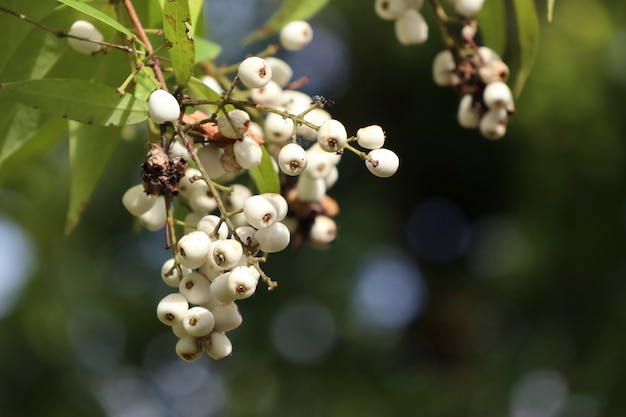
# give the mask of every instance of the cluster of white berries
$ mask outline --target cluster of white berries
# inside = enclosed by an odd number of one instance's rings
[[[428,25],[420,11],[425,0],[375,0],[375,10],[378,16],[383,19],[395,21],[395,33],[398,40],[401,44],[406,45],[422,44],[428,40]]]

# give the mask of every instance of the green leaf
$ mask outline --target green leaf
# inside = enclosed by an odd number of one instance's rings
[[[148,118],[148,106],[146,102],[137,99],[131,95],[119,96],[115,89],[104,85],[79,80],[57,79],[42,79],[38,80],[29,80],[0,84],[0,98],[8,98],[28,106],[36,108],[45,113],[88,124],[108,126],[121,126],[141,122]]]
[[[221,98],[221,95],[208,87],[200,80],[196,77],[192,77],[188,85],[188,94],[190,98],[197,99],[217,101]],[[216,105],[205,105],[201,106],[194,106],[196,109],[200,110],[209,115],[216,112],[218,108]],[[231,105],[226,105],[224,110],[229,111],[234,110],[234,107]]]
[[[116,20],[103,12],[83,2],[76,0],[56,0],[72,8],[96,19],[103,23],[128,36],[134,35],[125,27]]]
[[[244,38],[243,43],[247,44],[261,40],[278,32],[283,26],[292,21],[297,20],[307,20],[313,16],[328,3],[329,0],[284,0],[281,6],[268,20],[264,25],[254,32],[248,35]]]
[[[196,45],[195,52],[195,62],[206,61],[211,61],[217,57],[221,52],[221,46],[213,42],[206,40],[203,38],[195,38]]]
[[[516,97],[520,94],[532,67],[538,49],[539,41],[539,25],[537,11],[533,0],[513,0],[518,30],[518,37],[520,52],[520,65],[515,82],[513,91]]]
[[[166,0],[164,4],[163,15],[163,21],[166,39],[173,45],[169,49],[175,76],[178,86],[182,88],[186,85],[191,77],[195,63],[195,50],[194,41],[189,32],[192,22],[190,17],[190,13],[188,0]]]
[[[483,7],[477,16],[477,20],[479,23],[479,28],[484,45],[494,50],[498,55],[502,56],[504,52],[506,43],[506,17],[504,1],[500,0],[493,0],[484,2]]]
[[[264,193],[280,193],[280,184],[278,175],[274,168],[274,166],[271,157],[264,146],[261,146],[263,153],[261,164],[259,166],[249,170],[249,173],[255,184],[259,194]]]
[[[555,1],[556,0],[548,0],[547,3],[547,18],[548,22],[552,22],[554,5]]]
[[[204,0],[189,0],[190,19],[191,17],[192,26],[190,27],[189,36],[192,38],[201,33],[197,30],[201,27],[202,19],[203,21],[202,14],[202,9]]]
[[[77,225],[98,181],[120,138],[120,127],[114,128],[99,126],[90,126],[69,120],[71,181],[70,188],[70,200],[65,229],[65,234],[69,235]]]

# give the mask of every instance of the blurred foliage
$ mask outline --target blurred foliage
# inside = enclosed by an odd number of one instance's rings
[[[505,138],[494,143],[459,127],[455,120],[457,97],[432,83],[429,69],[434,55],[443,46],[433,23],[427,45],[405,48],[395,42],[392,24],[378,19],[368,3],[336,0],[313,20],[314,28],[325,28],[343,39],[351,66],[347,84],[338,91],[318,91],[337,102],[330,111],[352,131],[372,122],[384,126],[390,147],[401,156],[401,169],[395,177],[383,180],[369,176],[356,157],[342,161],[340,182],[329,193],[340,202],[340,238],[331,250],[320,252],[308,248],[272,256],[267,272],[280,283],[277,290],[240,303],[245,324],[233,333],[234,356],[215,363],[207,357],[188,365],[174,355],[174,336],[154,316],[155,303],[167,290],[158,276],[161,263],[169,256],[160,233],[139,232],[120,203],[123,192],[138,181],[138,172],[145,150],[140,140],[122,140],[118,145],[74,235],[63,237],[69,188],[68,143],[62,142],[34,161],[14,163],[0,184],[0,216],[18,223],[32,240],[37,254],[33,275],[9,314],[0,319],[0,414],[4,417],[109,416],[418,416],[517,416],[525,392],[538,415],[570,417],[625,416],[626,402],[620,389],[626,385],[626,308],[625,180],[623,115],[626,90],[626,7],[622,1],[588,2],[577,0],[556,2],[553,24],[541,19],[541,41],[533,69]],[[351,304],[360,264],[386,254],[389,247],[418,264],[427,286],[426,306],[408,327],[395,331],[369,331],[356,326]],[[272,324],[282,309],[302,299],[327,307],[334,317],[337,337],[329,353],[313,363],[293,363],[281,356],[272,343]],[[452,202],[463,211],[469,230],[467,250],[447,262],[429,262],[411,250],[407,221],[416,206],[435,197]],[[477,230],[486,220],[495,219],[495,233],[480,240]],[[538,379],[546,388],[533,396],[520,388]],[[12,268],[3,265],[1,274],[27,267],[9,255]]]

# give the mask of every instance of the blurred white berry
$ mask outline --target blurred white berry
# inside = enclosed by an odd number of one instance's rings
[[[149,210],[154,205],[157,200],[157,195],[150,195],[146,194],[143,184],[137,184],[126,191],[122,198],[122,202],[125,208],[134,216],[139,216]]]
[[[241,226],[236,228],[235,233],[247,247],[246,246],[246,251],[250,250],[254,256],[258,250],[258,243],[255,238],[256,229],[251,226]]]
[[[380,125],[371,125],[370,126],[364,127],[357,130],[357,141],[359,145],[366,149],[376,149],[380,148],[384,145],[385,141],[385,133]]]
[[[216,121],[218,129],[223,136],[233,139],[241,138],[248,129],[251,121],[248,113],[239,109],[228,111],[228,115],[222,113],[217,117]]]
[[[440,51],[435,57],[433,61],[433,66],[432,70],[434,82],[440,86],[451,86],[456,77],[455,73],[456,65],[451,51],[446,49],[447,50]]]
[[[264,87],[253,89],[251,91],[251,98],[253,102],[259,104],[270,107],[277,107],[282,104],[282,94],[283,92],[281,86],[275,81],[271,79]]]
[[[330,172],[333,165],[330,157],[328,156],[331,154],[324,152],[307,152],[307,164],[303,173],[305,175],[309,176],[313,178],[325,178]]]
[[[321,177],[315,178],[308,175],[300,175],[298,179],[296,188],[297,192],[298,200],[304,202],[319,202],[323,198],[326,193],[326,187],[324,178]]]
[[[168,286],[178,288],[182,277],[179,273],[178,269],[174,267],[175,265],[175,258],[170,258],[162,264],[161,273],[161,277],[164,283]],[[180,269],[183,275],[191,273],[190,269],[180,265]]]
[[[495,61],[502,61],[500,56],[492,49],[488,47],[484,46],[482,46],[478,48],[478,55],[480,59],[481,63],[487,63]]]
[[[226,172],[221,162],[222,155],[224,154],[224,148],[209,144],[204,146],[203,146],[197,150],[197,156],[205,169],[210,179],[217,179],[224,175]]]
[[[235,299],[239,300],[249,298],[255,292],[260,276],[260,274],[254,266],[239,266],[232,269],[232,270],[228,275],[228,286],[234,289],[235,293]]]
[[[324,178],[325,185],[327,190],[331,188],[337,181],[339,177],[339,171],[337,167],[338,166],[332,165],[330,170],[328,174]]]
[[[199,337],[208,335],[214,329],[215,321],[212,312],[205,308],[200,306],[195,306],[188,309],[183,318],[182,322],[185,332],[189,335]]]
[[[175,336],[180,339],[185,337],[189,335],[187,333],[184,329],[182,322],[178,324],[171,326],[172,331]]]
[[[211,292],[214,297],[221,303],[229,303],[235,301],[237,295],[234,288],[229,286],[228,278],[231,272],[224,272],[214,278],[211,282]]]
[[[221,304],[211,309],[215,321],[214,332],[225,332],[233,330],[239,327],[242,323],[243,319],[236,303],[234,302],[223,304]]]
[[[330,114],[325,110],[321,108],[315,108],[304,115],[304,120],[316,126],[320,126],[321,125],[328,120],[332,118]],[[297,124],[297,134],[308,139],[313,140],[317,138],[318,131],[311,127],[304,124]],[[300,114],[300,111],[296,112]]]
[[[218,94],[220,94],[225,91],[224,90],[215,77],[208,75],[204,75],[201,79],[202,83],[209,88]]]
[[[366,166],[370,172],[379,177],[386,178],[392,176],[397,170],[399,166],[399,159],[396,153],[386,148],[382,148],[378,149],[374,149],[367,154],[371,158],[371,162],[368,160],[364,161]]]
[[[238,76],[244,85],[249,88],[259,88],[265,86],[272,78],[272,70],[265,60],[259,57],[254,56],[244,59],[238,67]]]
[[[207,214],[217,208],[217,203],[211,192],[207,189],[198,189],[193,191],[189,197],[189,204],[193,212],[195,212],[203,214]]]
[[[337,227],[335,221],[330,217],[323,215],[317,215],[309,232],[308,241],[312,246],[319,249],[323,249],[328,247],[336,240],[337,232]]]
[[[192,211],[188,213],[185,217],[184,221],[185,225],[184,230],[184,234],[189,233],[196,230],[198,224],[202,217],[203,217],[207,214]]]
[[[175,348],[176,352],[179,357],[187,362],[191,362],[196,360],[202,357],[203,351],[200,343],[197,337],[189,335],[179,339],[176,344]]]
[[[292,176],[296,176],[302,173],[306,167],[307,163],[307,154],[303,147],[295,143],[290,143],[281,148],[278,157],[278,164],[281,171],[286,174]]]
[[[276,211],[276,221],[281,221],[286,217],[289,208],[286,200],[281,194],[277,193],[264,193],[260,195],[268,200],[274,207]]]
[[[468,17],[473,17],[481,10],[483,6],[484,0],[455,0],[455,8],[458,13],[463,16]]]
[[[508,65],[501,61],[493,60],[494,61],[487,62],[480,66],[478,71],[480,77],[482,81],[486,84],[497,81],[507,81],[509,74],[509,70]]]
[[[500,81],[495,81],[486,85],[483,94],[483,100],[486,106],[490,109],[505,109],[509,112],[514,111],[514,106],[512,93],[508,85]]]
[[[221,268],[225,270],[230,269],[236,265],[237,265],[243,254],[243,249],[241,243],[234,239],[225,239],[216,241],[214,245],[211,246],[211,255],[215,263]]]
[[[423,44],[428,38],[428,24],[420,12],[414,9],[407,9],[395,22],[395,30],[396,36],[399,42],[404,45]]]
[[[186,197],[190,197],[194,191],[199,189],[204,190],[208,190],[208,186],[202,178],[201,170],[191,167],[186,168],[183,176],[179,182],[179,192],[182,196]]]
[[[285,108],[290,112],[295,114],[300,112],[305,109],[311,106],[312,102],[312,97],[307,94],[297,90],[283,90],[282,99],[282,103]]]
[[[94,25],[89,22],[82,20],[78,20],[73,23],[68,32],[68,35],[70,35],[100,42],[103,41],[103,35]],[[100,51],[102,45],[96,43],[69,37],[67,38],[69,46],[78,52],[90,55]]]
[[[294,124],[292,120],[275,113],[268,113],[265,118],[264,123],[265,139],[270,142],[282,144],[291,138],[294,132]]]
[[[243,213],[249,224],[257,229],[262,229],[270,226],[277,220],[277,213],[273,204],[264,197],[260,195],[253,195],[244,201],[243,209]]]
[[[211,241],[208,235],[201,231],[194,231],[181,237],[177,244],[177,249],[181,265],[191,269],[197,268],[203,264],[208,253],[209,245]]]
[[[385,20],[394,20],[400,17],[409,7],[408,0],[375,0],[375,10],[377,15],[381,18]]]
[[[203,342],[203,347],[208,356],[216,360],[222,359],[228,356],[232,353],[232,344],[229,338],[222,332],[211,332],[207,337],[202,338]]]
[[[288,63],[283,60],[279,58],[273,57],[266,57],[265,60],[267,64],[271,66],[272,72],[272,80],[276,82],[280,87],[284,88],[288,84],[291,79],[293,75],[292,69]]]
[[[184,295],[177,293],[171,293],[162,298],[157,307],[157,316],[160,321],[166,325],[171,326],[182,323],[182,320],[188,308],[188,302]]]
[[[253,139],[246,134],[242,139],[235,142],[233,146],[234,155],[237,162],[243,169],[250,169],[259,166],[261,162],[263,154],[261,146]]]
[[[289,245],[290,239],[290,232],[286,225],[280,222],[276,222],[270,226],[270,227],[256,231],[255,238],[259,244],[259,247],[261,251],[269,253],[274,253],[282,251]]]
[[[486,112],[481,119],[479,128],[482,135],[487,139],[496,140],[502,138],[506,132],[506,125],[509,118],[505,109],[491,109]]]
[[[197,225],[197,230],[203,232],[209,236],[212,240],[225,239],[228,235],[228,227],[225,223],[221,221],[220,217],[213,215],[207,215],[202,217],[199,221]],[[217,227],[218,223],[220,226],[218,230]]]
[[[224,204],[228,211],[237,211],[242,209],[246,199],[253,195],[252,194],[251,190],[247,187],[241,184],[232,184],[232,191],[223,198]]]
[[[211,300],[211,282],[202,274],[197,272],[193,272],[183,277],[179,285],[179,292],[191,303],[199,305],[205,304]]]
[[[347,134],[344,124],[335,119],[331,119],[324,122],[319,128],[317,136],[317,142],[322,149],[327,152],[334,153],[341,151],[345,146],[347,142]]]
[[[180,110],[179,103],[173,95],[165,90],[159,89],[151,93],[148,102],[148,111],[150,116],[154,123],[158,124],[162,124],[173,121],[178,119],[180,115]]]
[[[167,217],[165,202],[165,198],[163,196],[159,196],[155,202],[152,207],[138,217],[141,223],[147,230],[151,231],[155,231],[159,230],[164,227]]]
[[[279,32],[279,39],[282,47],[288,50],[295,51],[300,50],[310,43],[313,37],[313,31],[309,23],[305,21],[300,20],[298,21],[293,21],[285,25]]]
[[[457,115],[457,119],[460,125],[465,128],[470,129],[477,128],[479,125],[481,116],[480,112],[480,108],[475,105],[473,98],[471,94],[466,94],[461,98],[458,109]]]

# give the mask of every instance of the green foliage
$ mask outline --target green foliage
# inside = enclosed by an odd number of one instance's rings
[[[280,193],[280,186],[279,179],[277,175],[271,158],[265,147],[262,147],[263,157],[260,165],[257,167],[250,170],[250,175],[252,178],[259,193]]]
[[[135,37],[130,31],[116,20],[107,14],[93,7],[86,3],[76,0],[57,0],[60,2],[86,15],[94,18],[127,36]],[[139,42],[142,46],[141,42]]]
[[[534,0],[513,0],[514,5],[518,31],[518,39],[520,51],[520,66],[518,70],[513,91],[515,96],[519,96],[530,73],[537,51],[539,43],[539,25],[537,13],[534,2]]]
[[[194,24],[191,20],[188,0],[169,0],[164,2],[163,19],[166,41],[171,44],[169,51],[177,83],[181,87],[185,87],[192,75],[195,62],[195,44],[189,29]]]

